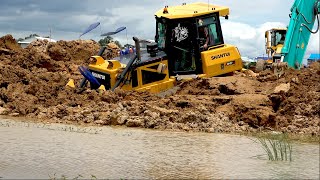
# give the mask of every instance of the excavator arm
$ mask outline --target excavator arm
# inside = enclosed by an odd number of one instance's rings
[[[297,69],[301,67],[304,55],[307,48],[308,42],[309,42],[311,33],[317,33],[319,30],[319,22],[320,4],[320,0],[296,0],[291,8],[290,21],[285,39],[284,46],[281,52],[281,62],[286,62],[288,66]],[[314,32],[312,30],[316,20],[317,20],[317,28]]]

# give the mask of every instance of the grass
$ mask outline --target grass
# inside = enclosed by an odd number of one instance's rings
[[[274,134],[276,135],[270,134],[266,134],[268,135],[259,135],[256,140],[252,140],[260,144],[266,153],[270,161],[292,161],[292,153],[293,149],[291,141],[288,139],[288,135],[284,134]]]
[[[81,178],[85,178],[83,176],[79,174],[79,175],[73,178],[68,178],[67,176],[63,175],[60,176],[62,177],[56,177],[56,174],[55,174],[51,177],[49,174],[50,180],[67,180],[68,179],[77,180]],[[92,175],[91,176],[90,180],[95,180],[98,178],[96,176]],[[86,178],[84,179],[88,179],[90,178]]]

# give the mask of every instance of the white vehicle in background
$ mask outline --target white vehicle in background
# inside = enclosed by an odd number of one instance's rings
[[[49,42],[57,42],[56,40],[49,38],[42,37],[40,36],[35,35],[28,37],[23,40],[17,42],[22,48],[26,48],[28,45],[34,41],[39,40],[47,40]]]
[[[35,37],[36,39],[41,40],[47,40],[49,42],[58,42],[56,40],[49,38],[42,37],[38,36],[40,37]]]

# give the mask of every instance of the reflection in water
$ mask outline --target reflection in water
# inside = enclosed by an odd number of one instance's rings
[[[269,162],[260,145],[255,143],[247,137],[242,136],[218,134],[173,132],[139,129],[102,127],[104,128],[70,126],[64,125],[48,125],[29,123],[20,123],[8,120],[0,120],[0,143],[0,176],[4,178],[49,178],[55,174],[59,178],[62,174],[72,179],[80,174],[86,178],[91,178],[92,174],[99,178],[119,179],[124,178],[136,179],[147,178],[197,178],[201,179],[210,178],[235,178],[239,179],[256,178],[262,178],[266,179],[273,178],[319,178],[319,146],[307,144],[293,144],[293,162]]]

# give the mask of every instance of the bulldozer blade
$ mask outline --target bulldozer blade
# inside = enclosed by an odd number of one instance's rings
[[[75,88],[74,80],[72,79],[70,79],[66,85],[68,87]]]
[[[106,86],[102,85],[98,88],[98,91],[106,91],[105,87]]]

